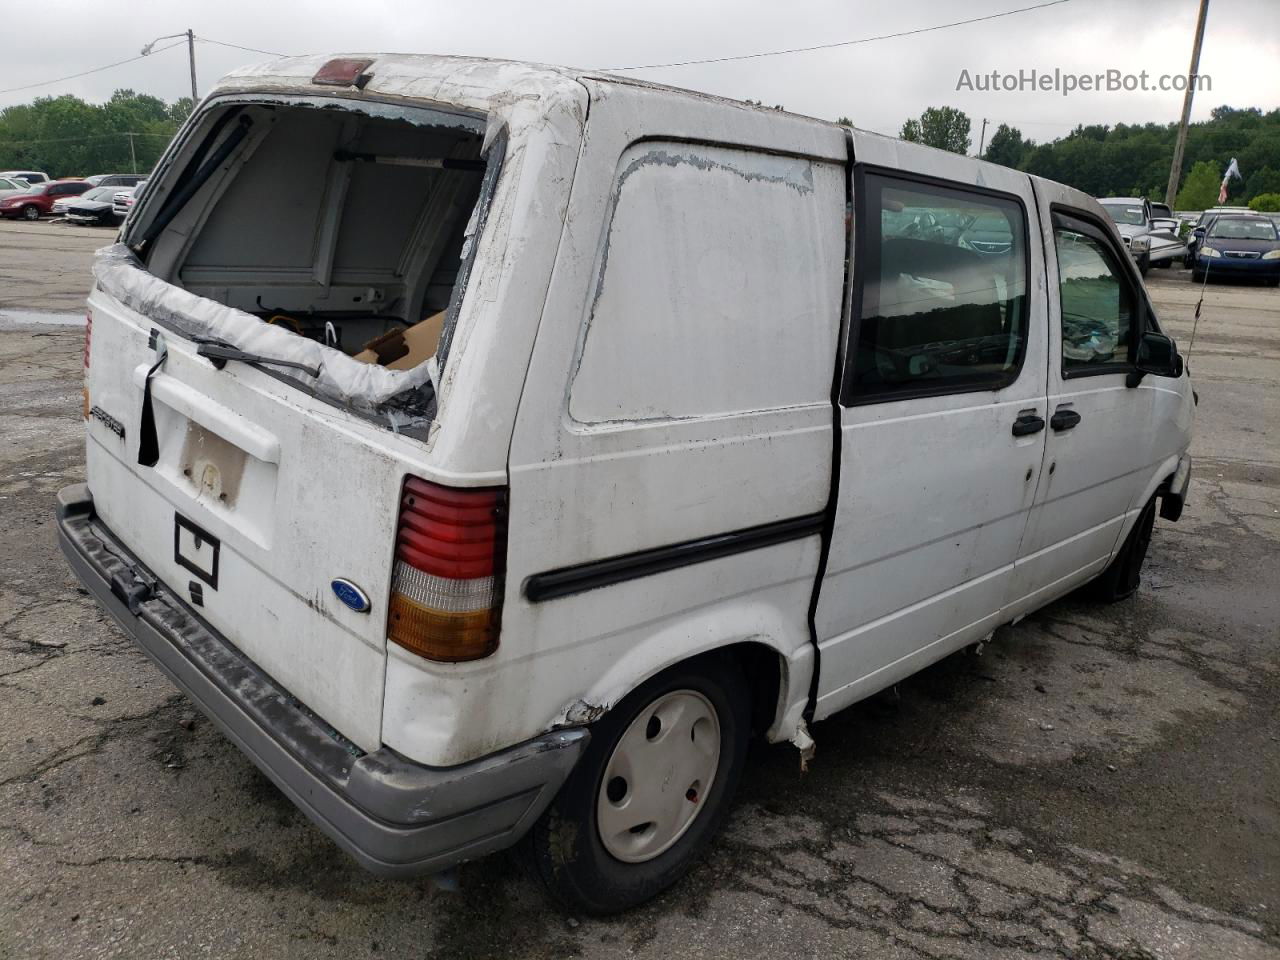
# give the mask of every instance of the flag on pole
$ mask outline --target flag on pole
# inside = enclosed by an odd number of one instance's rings
[[[1243,179],[1238,167],[1236,158],[1232,158],[1221,183],[1218,201],[1219,205],[1226,204],[1228,188],[1228,181],[1232,178]]]

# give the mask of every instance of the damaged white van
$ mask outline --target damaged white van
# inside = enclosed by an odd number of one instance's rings
[[[809,726],[1089,581],[1113,600],[1135,590],[1156,513],[1177,520],[1188,485],[1193,398],[1188,375],[1106,213],[1082,193],[1005,168],[779,111],[588,72],[472,59],[399,55],[284,59],[233,74],[209,95],[171,145],[115,244],[98,255],[84,355],[87,483],[62,490],[57,508],[61,544],[78,577],[143,649],[316,824],[371,871],[396,877],[428,873],[513,845],[559,901],[592,913],[625,909],[674,883],[724,820],[753,734],[813,751]]]

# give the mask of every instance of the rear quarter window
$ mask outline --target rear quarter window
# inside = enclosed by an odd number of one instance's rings
[[[717,146],[649,141],[631,146],[620,158],[613,191],[613,208],[601,245],[596,285],[569,399],[570,416],[582,423],[681,419],[787,407],[829,400],[843,276],[845,202],[842,169],[837,165]]]

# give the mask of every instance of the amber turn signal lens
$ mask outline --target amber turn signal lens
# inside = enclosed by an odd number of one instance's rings
[[[483,658],[493,653],[497,646],[497,617],[492,609],[463,612],[449,612],[423,607],[401,593],[392,593],[390,600],[388,622],[388,638],[399,645],[425,658],[437,661],[454,662]]]

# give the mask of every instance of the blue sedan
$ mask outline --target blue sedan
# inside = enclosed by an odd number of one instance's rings
[[[1274,286],[1280,284],[1280,235],[1274,222],[1265,216],[1253,215],[1220,215],[1210,224],[1197,250],[1193,270],[1193,280],[1200,283],[1206,276],[1215,277],[1229,276],[1264,280]]]

